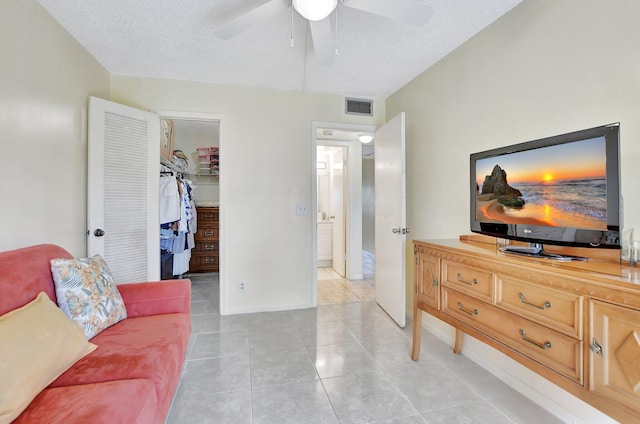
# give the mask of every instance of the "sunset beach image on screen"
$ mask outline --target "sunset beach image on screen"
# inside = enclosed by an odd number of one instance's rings
[[[607,218],[605,137],[595,138],[502,155],[478,160],[476,165],[477,198],[476,205],[476,218],[479,222],[555,226],[567,226],[578,228],[601,230],[607,230]],[[492,173],[506,175],[506,185],[511,195],[506,196],[486,191],[494,185],[490,177]]]

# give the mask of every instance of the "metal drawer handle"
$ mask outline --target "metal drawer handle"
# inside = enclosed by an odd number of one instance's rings
[[[212,231],[205,231],[204,234],[206,236],[213,236],[214,234],[214,232]]]
[[[205,245],[204,251],[205,250],[215,250],[215,245],[209,244]]]
[[[472,310],[472,311],[463,307],[461,302],[458,302],[458,309],[463,312],[472,316],[477,315],[479,313],[477,309]]]
[[[433,288],[438,286],[438,281],[435,279],[433,279],[431,285],[428,290],[427,295],[430,295]]]
[[[520,299],[521,303],[526,304],[533,307],[544,310],[544,309],[553,307],[552,306],[552,304],[548,301],[546,301],[540,306],[525,300],[525,296],[521,291],[518,295]]]
[[[215,260],[211,258],[205,258],[204,262],[207,264],[211,264],[215,263]]]
[[[521,336],[522,340],[523,340],[541,349],[545,350],[548,348],[552,348],[552,345],[550,341],[545,341],[547,342],[541,343],[537,342],[526,337],[526,333],[524,329],[520,329],[519,332]]]
[[[476,278],[474,278],[471,282],[464,280],[462,274],[458,273],[457,278],[458,281],[468,285],[474,285],[478,282]]]
[[[207,218],[212,218],[215,216],[212,214],[204,214],[204,217]]]
[[[602,347],[595,338],[592,341],[591,345],[590,343],[590,348],[596,355],[603,356],[603,349]]]

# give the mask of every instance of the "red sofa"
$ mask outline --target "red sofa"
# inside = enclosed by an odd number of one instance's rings
[[[101,332],[90,340],[98,348],[78,361],[37,396],[14,423],[45,424],[62,423],[138,423],[143,424],[164,423],[180,379],[191,329],[190,318],[190,305],[191,289],[189,280],[167,280],[167,281],[117,285],[127,309],[127,318]],[[52,258],[73,258],[65,249],[54,245],[39,245],[0,253],[0,316],[32,301],[43,290],[55,303],[56,298],[50,263]]]

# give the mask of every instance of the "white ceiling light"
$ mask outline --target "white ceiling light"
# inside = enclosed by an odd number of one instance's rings
[[[359,139],[359,141],[365,144],[369,143],[373,140],[373,136],[369,134],[362,134],[358,137]]]
[[[337,6],[337,0],[293,0],[293,6],[297,12],[305,18],[311,21],[319,21],[327,17]]]

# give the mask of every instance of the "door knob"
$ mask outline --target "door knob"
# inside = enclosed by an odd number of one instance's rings
[[[101,237],[105,235],[105,231],[101,229],[97,229],[92,233],[97,237]]]
[[[392,233],[397,234],[401,232],[401,228],[397,227],[399,228],[394,228],[392,229]]]

